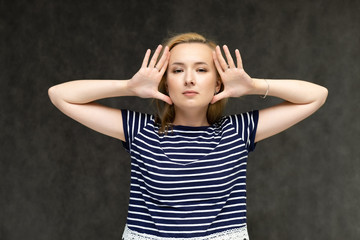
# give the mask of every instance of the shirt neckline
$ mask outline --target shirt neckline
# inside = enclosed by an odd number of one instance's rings
[[[201,130],[208,130],[208,129],[213,127],[213,125],[205,126],[195,126],[179,125],[172,125],[172,128],[175,130],[188,130],[192,131]]]

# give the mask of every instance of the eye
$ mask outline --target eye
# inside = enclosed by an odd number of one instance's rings
[[[199,72],[207,72],[207,69],[203,68],[200,68],[196,70]]]
[[[184,71],[181,69],[175,69],[174,68],[173,73],[180,73]]]

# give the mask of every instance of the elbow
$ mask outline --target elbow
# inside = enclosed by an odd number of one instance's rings
[[[57,88],[56,86],[53,86],[48,89],[48,94],[49,98],[54,105],[57,106],[57,104],[59,101],[58,93]]]
[[[314,105],[316,109],[319,109],[326,101],[328,94],[328,89],[322,86],[319,86],[315,95],[314,95],[315,97],[312,103],[313,103],[313,107]]]
[[[328,96],[328,89],[324,87],[321,87],[321,93],[319,98],[320,100],[320,106],[321,106],[325,103]]]
[[[54,102],[55,88],[55,86],[50,87],[48,90],[48,94],[49,98],[53,104]]]

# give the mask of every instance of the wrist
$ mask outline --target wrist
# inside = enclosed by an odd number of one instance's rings
[[[129,80],[119,80],[115,82],[115,88],[118,96],[133,96],[135,95],[135,91],[134,93],[133,89],[129,83],[131,83],[131,81]]]
[[[251,90],[250,94],[255,95],[259,95],[263,98],[267,98],[265,97],[268,96],[270,88],[270,84],[269,80],[265,79],[261,79],[253,78],[252,77],[253,83],[254,88]]]

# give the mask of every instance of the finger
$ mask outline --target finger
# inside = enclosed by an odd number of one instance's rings
[[[221,52],[221,50],[219,46],[217,46],[216,49],[216,55],[222,69],[224,72],[227,68],[228,70],[228,65],[225,60]]]
[[[222,99],[224,99],[228,97],[226,93],[227,92],[222,91],[224,92],[220,92],[219,94],[214,95],[213,100],[212,98],[211,104],[213,104]]]
[[[215,51],[213,51],[213,58],[215,66],[220,75],[222,74],[223,70],[221,66],[217,57],[217,53],[216,55]]]
[[[157,93],[154,97],[155,98],[163,101],[169,104],[170,105],[172,105],[173,104],[171,98],[168,96],[162,93],[158,92]]]
[[[162,45],[159,45],[155,51],[153,56],[152,57],[150,61],[149,67],[152,68],[154,68],[156,64],[157,60],[162,48]]]
[[[150,49],[147,49],[146,53],[143,60],[142,65],[141,67],[145,67],[146,68],[148,63],[151,51]]]
[[[241,57],[240,53],[238,49],[236,49],[235,52],[237,62],[237,66],[239,69],[243,69],[243,66]]]
[[[223,48],[227,61],[229,67],[231,68],[235,68],[235,64],[232,57],[230,52],[226,44],[225,46],[224,44]]]
[[[166,61],[168,58],[168,52],[169,54],[168,46],[166,46],[164,50],[160,59],[156,65],[156,66],[159,70],[160,71],[161,71],[164,65],[166,65],[168,65],[164,63],[166,63]]]
[[[163,75],[164,74],[168,66],[170,55],[171,54],[167,53],[167,56],[164,63],[163,64],[160,70],[158,71]]]

